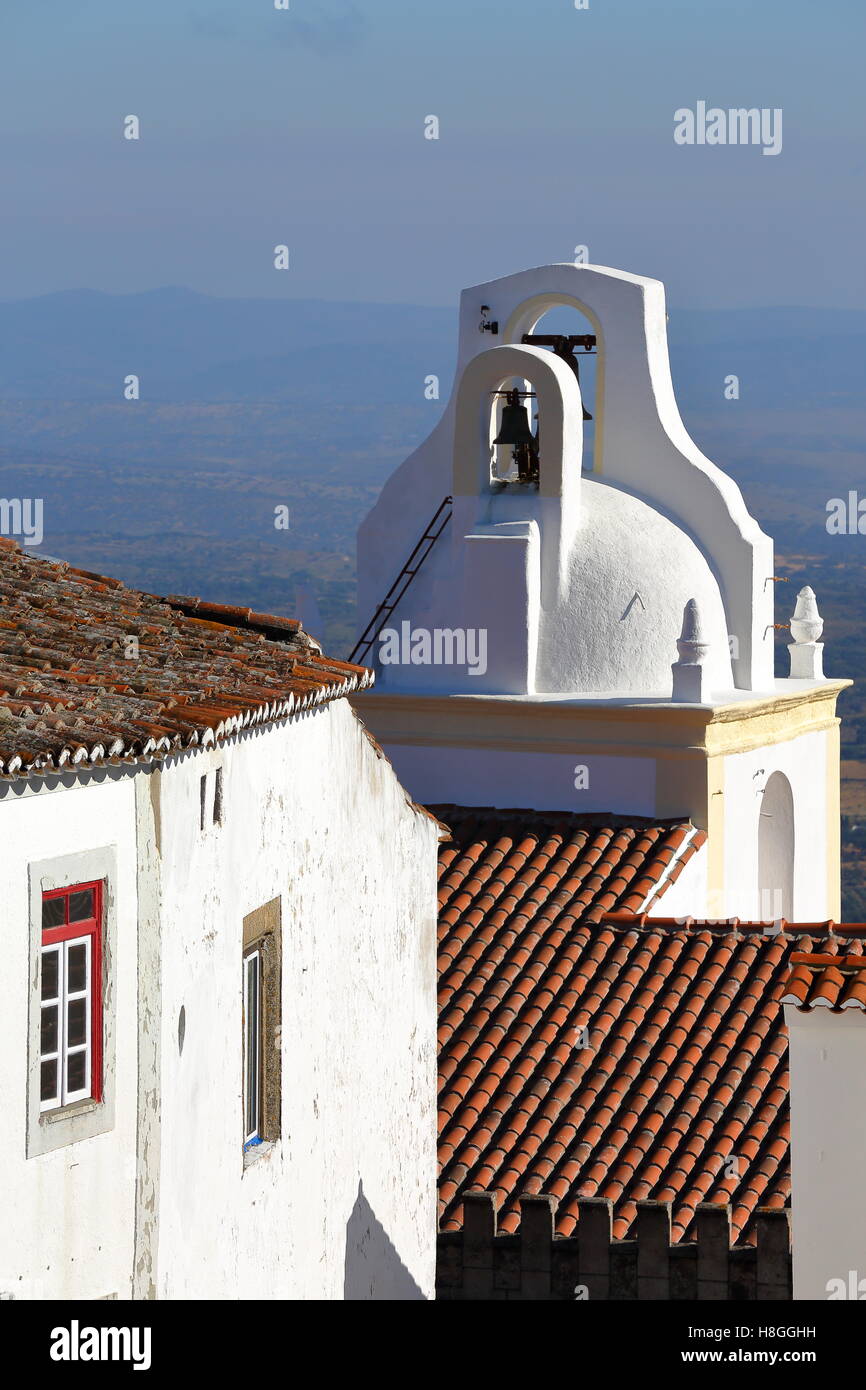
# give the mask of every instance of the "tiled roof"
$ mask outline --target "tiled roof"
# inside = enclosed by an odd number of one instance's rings
[[[782,1003],[797,1005],[802,1011],[819,1007],[828,1008],[835,1012],[851,1008],[866,1009],[866,955],[847,954],[842,962],[834,954],[812,954],[797,952],[791,955],[790,963],[793,968],[785,984]]]
[[[121,582],[23,552],[13,540],[0,539],[0,776],[7,778],[72,766],[158,758],[173,750],[211,743],[249,725],[268,723],[373,684],[371,671],[326,657],[297,621],[180,596],[159,597],[126,588]]]
[[[831,924],[700,923],[614,912],[598,923],[580,911],[586,867],[578,855],[553,855],[535,830],[525,834],[517,852],[512,835],[497,849],[493,835],[482,850],[457,831],[461,851],[443,844],[440,874],[440,1209],[442,1229],[460,1229],[463,1191],[475,1188],[495,1193],[500,1230],[518,1229],[520,1196],[544,1193],[558,1197],[557,1233],[575,1234],[580,1198],[612,1199],[616,1239],[634,1235],[639,1200],[670,1200],[674,1240],[692,1238],[696,1208],[703,1202],[731,1202],[733,1240],[752,1242],[757,1208],[785,1206],[790,1201],[787,1038],[781,1001],[795,951],[861,958],[866,928],[836,928]]]
[[[652,821],[633,817],[435,805],[428,808],[452,830],[452,843],[443,846],[440,856],[440,908],[443,923],[472,927],[491,911],[498,922],[520,903],[522,914],[549,916],[552,906],[572,920],[598,921],[604,912],[619,908],[641,912],[672,884],[693,854],[706,842],[706,834],[682,820]]]

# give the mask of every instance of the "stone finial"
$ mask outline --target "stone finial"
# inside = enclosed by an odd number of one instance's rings
[[[674,702],[693,703],[709,703],[710,698],[704,661],[709,651],[709,644],[705,641],[702,621],[697,601],[691,598],[685,605],[681,635],[677,642],[679,660],[672,664],[673,685],[672,698]]]
[[[808,585],[799,591],[790,625],[791,634],[794,640],[789,646],[791,678],[818,680],[823,679],[823,643],[817,640],[822,636],[824,623],[820,616],[814,591]]]

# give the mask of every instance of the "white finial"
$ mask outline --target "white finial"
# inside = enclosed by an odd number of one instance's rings
[[[807,586],[799,591],[793,616],[790,625],[791,634],[794,640],[789,646],[791,678],[818,680],[823,679],[823,643],[817,640],[822,636],[824,624],[818,610],[815,594],[811,587]]]
[[[701,614],[696,600],[692,598],[685,604],[681,635],[677,642],[679,658],[672,666],[673,683],[672,698],[675,702],[692,703],[709,703],[709,694],[706,670],[703,663],[709,651],[709,644],[705,641]]]

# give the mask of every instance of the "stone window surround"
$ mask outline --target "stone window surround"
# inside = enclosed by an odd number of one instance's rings
[[[281,996],[282,988],[281,897],[278,896],[244,917],[242,927],[242,950],[244,956],[254,949],[261,953],[261,1015],[260,1032],[262,1051],[261,1080],[262,1091],[259,1133],[262,1144],[244,1152],[244,1168],[261,1156],[263,1149],[272,1147],[281,1137]]]
[[[27,1107],[26,1158],[33,1158],[112,1130],[115,1120],[116,955],[117,951],[117,854],[114,845],[33,862],[29,866],[29,988],[26,1103]],[[102,1100],[83,1100],[63,1108],[40,1112],[40,1023],[42,919],[42,892],[102,879],[102,1009]]]

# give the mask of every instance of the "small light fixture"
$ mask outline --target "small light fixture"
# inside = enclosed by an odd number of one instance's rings
[[[481,305],[481,320],[479,324],[479,331],[483,332],[488,331],[495,335],[499,334],[499,325],[498,320],[489,320],[490,306],[486,305]]]

